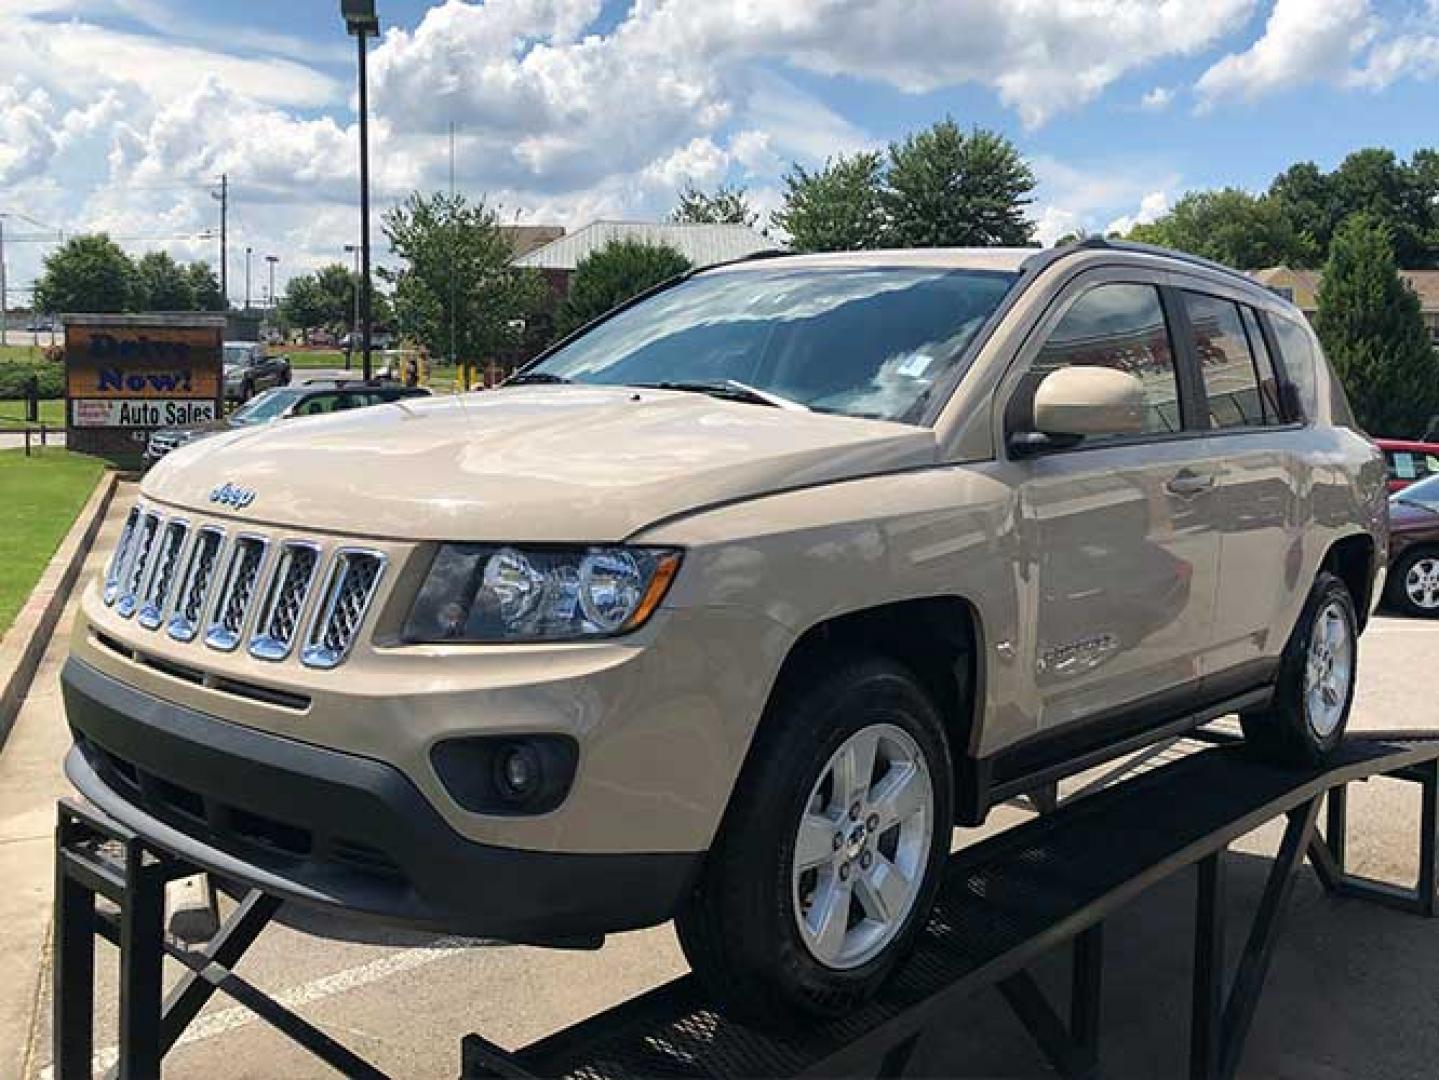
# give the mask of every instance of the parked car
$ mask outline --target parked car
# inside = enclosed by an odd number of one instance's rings
[[[1439,443],[1379,438],[1374,441],[1384,453],[1388,478],[1388,488],[1391,493],[1402,491],[1411,484],[1439,473]]]
[[[1439,471],[1390,496],[1391,543],[1390,548],[1390,569],[1387,581],[1387,598],[1393,607],[1411,615],[1439,618]]]
[[[76,744],[65,765],[74,785],[109,814],[194,862],[286,898],[410,925],[531,943],[571,945],[674,918],[689,962],[725,1007],[756,1020],[842,1013],[867,999],[907,955],[930,911],[955,824],[977,825],[997,803],[1161,738],[1237,711],[1253,754],[1310,768],[1343,738],[1388,522],[1383,456],[1361,433],[1302,313],[1269,291],[1215,264],[1140,246],[1090,241],[1061,249],[857,252],[744,261],[686,275],[573,336],[499,389],[219,438],[151,470],[103,578],[86,591],[62,684]]]
[[[257,342],[225,342],[223,348],[223,368],[224,396],[227,401],[245,402],[261,390],[289,384],[291,377],[291,365],[287,355],[268,356],[264,344]]]
[[[310,379],[300,383],[263,391],[227,416],[211,421],[180,427],[158,429],[149,436],[143,458],[147,468],[173,450],[197,440],[239,428],[247,428],[295,417],[337,412],[419,396],[428,396],[431,391],[421,388],[408,388],[397,382],[381,379],[366,382],[359,380]]]
[[[27,332],[39,333],[44,332],[49,332],[55,329],[55,323],[53,317],[49,316],[33,316],[28,320],[25,328]]]

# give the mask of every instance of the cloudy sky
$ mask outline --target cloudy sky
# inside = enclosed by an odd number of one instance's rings
[[[598,217],[653,218],[666,213],[680,184],[744,183],[764,210],[775,206],[786,167],[883,143],[945,115],[1006,132],[1030,158],[1042,183],[1032,212],[1044,241],[1075,228],[1106,229],[1156,215],[1188,188],[1231,184],[1258,189],[1295,159],[1331,166],[1355,147],[1384,144],[1402,153],[1439,142],[1439,0],[486,0],[378,0],[385,36],[371,51],[372,157],[377,213],[413,188],[448,184],[448,125],[457,127],[457,185],[500,205],[507,220],[577,226]],[[232,183],[230,295],[243,299],[245,246],[280,257],[280,277],[335,259],[357,234],[354,54],[333,0],[0,0],[0,209],[12,238],[7,258],[12,286],[28,286],[38,269],[46,229],[107,230],[134,252],[161,246],[181,258],[218,258],[215,180],[224,172]]]

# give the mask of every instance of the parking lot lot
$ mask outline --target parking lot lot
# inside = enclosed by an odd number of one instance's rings
[[[287,925],[271,926],[238,969],[394,1076],[452,1077],[458,1069],[458,1038],[473,1029],[506,1046],[517,1046],[680,973],[684,968],[670,927],[615,937],[598,953],[570,953],[374,931],[296,912]],[[1300,879],[1245,1058],[1245,1075],[1299,1077],[1430,1077],[1439,1058],[1439,933],[1422,920],[1349,901],[1329,900],[1307,872]],[[1160,1078],[1185,1071],[1194,877],[1187,873],[1146,895],[1109,925],[1104,1058],[1109,1075]],[[8,882],[29,874],[39,885],[23,895],[17,886],[0,906],[5,925],[0,944],[7,955],[31,942],[48,900],[48,847],[54,794],[64,789],[57,760],[67,742],[55,683],[65,646],[54,643],[0,765],[0,859]],[[1381,615],[1363,640],[1357,728],[1439,727],[1439,713],[1429,675],[1439,642],[1439,626]],[[168,1075],[227,1078],[330,1075],[243,1010],[220,999],[212,1003],[168,1061]],[[914,1063],[921,1076],[1041,1076],[1044,1061],[992,990],[975,998],[922,1046]],[[1352,794],[1351,859],[1360,872],[1412,881],[1416,866],[1417,788],[1381,780]],[[0,1061],[0,1075],[12,1060],[26,1078],[49,1076],[48,976],[31,964],[1,981],[5,1017],[25,1015],[23,1053]],[[1248,915],[1262,885],[1278,832],[1273,826],[1247,838],[1231,861],[1230,898],[1235,914]],[[103,949],[98,981],[100,1066],[111,1063],[115,1009],[113,956]],[[1065,960],[1057,955],[1040,972],[1062,1001]],[[1006,807],[990,821],[993,830],[1023,819],[1026,812]],[[96,548],[107,551],[119,524],[113,510]],[[955,843],[970,843],[978,831],[959,831]],[[1229,944],[1237,953],[1243,937],[1235,931]],[[113,506],[129,505],[123,488]]]

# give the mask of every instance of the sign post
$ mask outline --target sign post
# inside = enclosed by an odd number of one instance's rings
[[[103,457],[128,468],[138,466],[150,433],[159,428],[203,422],[221,416],[223,385],[222,370],[224,315],[184,314],[64,315],[65,339],[67,444],[70,449]]]

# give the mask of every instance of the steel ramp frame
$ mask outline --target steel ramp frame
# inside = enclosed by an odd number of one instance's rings
[[[951,856],[939,905],[914,956],[873,1004],[843,1021],[781,1032],[746,1029],[708,1006],[694,976],[686,975],[512,1053],[472,1033],[461,1041],[461,1077],[671,1077],[904,1075],[920,1039],[964,999],[990,986],[997,989],[1057,1074],[1078,1079],[1099,1076],[1104,923],[1141,892],[1191,865],[1198,866],[1189,1069],[1194,1080],[1235,1075],[1298,870],[1307,856],[1328,892],[1431,917],[1439,911],[1439,733],[1377,732],[1349,739],[1331,764],[1311,770],[1279,770],[1256,764],[1226,735],[1206,731],[1201,739],[1217,746],[1072,801]],[[165,1056],[216,991],[230,997],[339,1074],[371,1080],[386,1075],[232,970],[281,906],[277,897],[250,891],[203,949],[183,948],[165,935],[165,883],[205,870],[166,851],[85,804],[68,799],[60,801],[57,827],[54,972],[54,1076],[69,1080],[93,1075],[95,942],[104,938],[119,948],[119,1047],[114,1075],[130,1080],[158,1077]],[[1348,784],[1381,775],[1415,783],[1422,788],[1420,879],[1412,890],[1350,874],[1345,865]],[[1288,823],[1232,981],[1224,975],[1224,854],[1233,841],[1278,816]],[[1056,1009],[1028,970],[1037,959],[1066,944],[1073,952],[1066,1016]],[[1202,813],[1174,807],[1176,792],[1226,789]],[[189,969],[169,994],[162,993],[162,964],[167,955]],[[1118,828],[1128,828],[1126,845],[1102,844]],[[100,896],[119,907],[115,914],[98,909]],[[1154,822],[1133,814],[1148,805]],[[1326,828],[1316,827],[1327,800]]]

